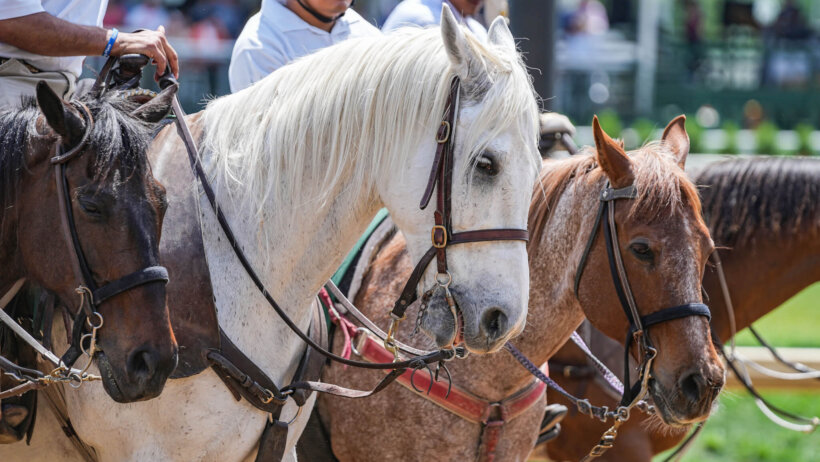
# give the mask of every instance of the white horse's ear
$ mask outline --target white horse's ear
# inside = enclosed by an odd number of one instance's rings
[[[674,154],[678,165],[683,169],[690,149],[690,140],[685,128],[685,123],[686,119],[684,115],[680,115],[670,122],[665,129],[662,136],[662,140],[670,147]]]
[[[506,18],[498,15],[493,21],[488,31],[489,42],[502,48],[512,52],[517,52],[514,39],[508,27]]]
[[[457,74],[465,84],[480,86],[490,80],[483,61],[472,49],[469,45],[465,36],[452,12],[446,2],[442,4],[441,25],[441,32],[445,48],[449,58],[455,69]]]

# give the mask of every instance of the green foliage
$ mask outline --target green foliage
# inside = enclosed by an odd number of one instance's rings
[[[778,346],[789,347],[820,347],[820,338],[817,334],[817,322],[807,322],[807,320],[816,320],[820,315],[820,283],[815,283],[788,300],[780,307],[759,320],[754,325],[764,338]],[[739,345],[750,346],[759,346],[755,338],[745,329],[736,336],[736,341]]]
[[[778,154],[780,151],[777,146],[777,135],[778,129],[776,125],[769,121],[763,121],[757,128],[755,133],[757,142],[756,152],[759,154],[764,154],[771,155]]]
[[[705,129],[697,122],[697,119],[693,113],[692,115],[686,115],[685,127],[690,140],[690,153],[704,153],[704,148],[702,143],[703,135]]]
[[[610,136],[614,138],[619,138],[623,129],[623,125],[617,113],[611,109],[605,109],[598,114],[598,118],[602,129]]]
[[[797,153],[800,155],[810,155],[814,154],[811,144],[811,135],[813,131],[813,126],[807,123],[799,123],[794,129],[798,136],[799,142]]]
[[[649,141],[653,140],[653,135],[657,126],[655,123],[648,119],[644,118],[638,118],[632,123],[631,127],[636,133],[638,137],[639,146],[644,144]]]
[[[740,128],[738,124],[731,120],[727,120],[722,124],[722,128],[725,134],[725,139],[726,141],[721,153],[726,154],[737,154],[739,151],[737,141],[737,135]]]

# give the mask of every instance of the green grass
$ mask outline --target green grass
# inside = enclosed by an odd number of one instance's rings
[[[719,410],[707,423],[702,433],[683,459],[684,462],[809,462],[820,460],[820,429],[811,434],[805,434],[783,429],[768,421],[760,412],[751,397],[744,392],[729,391],[721,394]],[[806,416],[820,416],[820,392],[801,392],[779,393],[769,392],[764,395],[778,405]],[[654,458],[656,462],[664,460],[666,453]]]
[[[820,282],[807,288],[785,303],[781,307],[760,319],[754,325],[757,330],[766,340],[775,345],[786,347],[820,347]],[[758,346],[757,342],[747,329],[740,332],[736,338],[737,344],[747,346]]]

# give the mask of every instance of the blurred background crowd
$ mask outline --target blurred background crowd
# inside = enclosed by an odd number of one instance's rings
[[[603,117],[605,127],[615,134],[624,128],[627,144],[640,144],[663,122],[680,113],[691,115],[694,148],[704,152],[799,152],[804,154],[820,150],[820,133],[812,129],[820,124],[820,51],[820,2],[809,0],[555,0],[542,3],[555,11],[537,12],[555,23],[554,63],[551,98],[544,100],[544,107],[568,115],[577,125],[587,125],[595,112]],[[110,0],[104,25],[129,30],[164,26],[180,54],[183,71],[181,97],[185,106],[193,110],[207,95],[228,94],[227,69],[234,40],[249,16],[259,10],[260,0]],[[399,0],[358,0],[353,8],[379,27]],[[504,12],[506,2],[486,2]]]

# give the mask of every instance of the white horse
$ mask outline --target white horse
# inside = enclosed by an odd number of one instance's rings
[[[532,85],[504,20],[492,23],[488,44],[482,44],[461,27],[445,6],[440,30],[409,29],[389,36],[347,41],[287,65],[246,90],[212,101],[202,113],[191,117],[193,132],[203,131],[203,162],[214,180],[217,197],[245,252],[275,298],[304,330],[309,325],[311,301],[380,208],[385,206],[407,238],[409,248],[416,261],[429,246],[434,208],[418,209],[435,152],[435,136],[454,74],[462,81],[457,123],[452,194],[453,231],[495,228],[526,228],[530,197],[540,162],[537,150],[538,114]],[[120,406],[110,401],[98,385],[67,392],[69,415],[80,437],[95,449],[101,461],[228,461],[253,460],[267,416],[244,401],[237,401],[210,369],[192,377],[169,381],[159,399]],[[463,316],[465,345],[475,353],[491,352],[524,328],[528,298],[528,267],[524,241],[497,241],[457,245],[448,250],[448,262],[458,303]],[[287,384],[305,347],[266,303],[238,263],[204,196],[201,203],[202,230],[220,324],[232,340],[278,384]],[[1,448],[2,461],[71,459],[58,432],[35,431],[32,448],[20,444]],[[169,178],[168,159],[186,154],[171,127],[154,143],[156,177]],[[451,338],[454,323],[432,313],[423,328],[432,338]],[[296,458],[293,448],[310,413],[316,394],[290,428],[285,458]],[[418,290],[430,289],[435,283],[435,265],[429,267]],[[296,406],[289,400],[280,418],[286,421],[296,414]],[[431,302],[428,312],[446,307]],[[52,418],[44,411],[38,420]],[[501,311],[502,317],[484,316]]]

